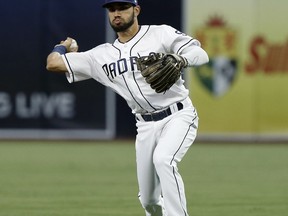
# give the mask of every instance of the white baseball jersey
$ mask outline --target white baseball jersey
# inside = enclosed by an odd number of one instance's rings
[[[70,83],[92,78],[106,86],[111,88],[126,100],[133,113],[140,113],[153,112],[167,107],[176,102],[184,100],[188,95],[188,90],[183,86],[184,81],[180,78],[169,90],[164,93],[156,93],[145,80],[137,68],[135,59],[140,56],[147,56],[150,52],[175,53],[184,56],[188,61],[189,65],[195,65],[195,60],[190,55],[192,48],[200,45],[199,41],[178,31],[172,27],[167,25],[141,25],[139,31],[132,39],[125,43],[121,43],[117,38],[113,44],[105,43],[85,52],[69,53],[62,55],[64,61],[68,69],[67,78]]]

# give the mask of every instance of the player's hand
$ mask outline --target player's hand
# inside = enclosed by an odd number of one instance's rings
[[[75,39],[68,37],[67,38],[65,41],[61,41],[60,44],[60,45],[64,45],[66,48],[67,52],[77,52],[79,48],[77,43]]]

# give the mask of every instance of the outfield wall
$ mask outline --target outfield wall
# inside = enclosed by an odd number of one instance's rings
[[[288,31],[286,27],[288,2],[284,0],[278,0],[274,2],[269,0],[220,0],[216,1],[206,0],[186,0],[183,5],[185,13],[184,12],[185,31],[199,39],[210,56],[210,63],[203,67],[193,70],[189,79],[189,85],[191,89],[191,95],[200,115],[199,139],[205,140],[288,140]]]

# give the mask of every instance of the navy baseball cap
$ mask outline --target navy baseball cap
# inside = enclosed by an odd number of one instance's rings
[[[105,3],[101,6],[105,8],[105,6],[106,8],[108,4],[113,3],[119,3],[117,2],[122,3],[129,3],[135,5],[135,6],[138,5],[138,1],[136,0],[105,0]]]

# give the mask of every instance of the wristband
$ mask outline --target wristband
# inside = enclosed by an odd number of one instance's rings
[[[53,52],[57,52],[62,55],[66,53],[67,51],[66,47],[63,45],[56,45],[52,51]]]

